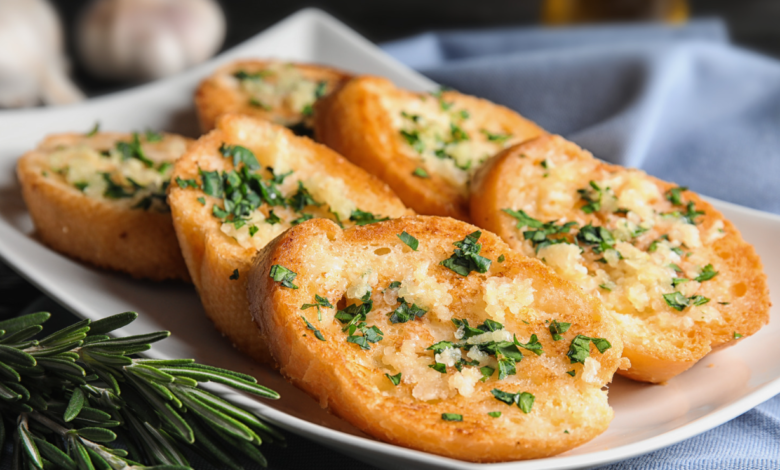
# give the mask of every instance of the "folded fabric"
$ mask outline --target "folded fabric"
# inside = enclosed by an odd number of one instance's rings
[[[607,161],[643,169],[649,173],[691,188],[705,195],[762,210],[780,213],[780,197],[775,189],[780,182],[780,67],[780,62],[729,45],[724,27],[718,21],[702,21],[679,27],[655,26],[631,26],[429,33],[384,45],[384,50],[438,82],[511,107],[552,132],[562,134]]]
[[[729,45],[724,25],[715,19],[674,27],[657,25],[588,27],[564,29],[536,28],[429,33],[381,45],[385,51],[439,83],[504,104],[555,133],[562,134],[607,161],[642,169],[653,175],[686,186],[705,195],[762,210],[780,213],[780,104],[780,62]],[[780,469],[780,395],[722,426],[673,446],[602,468],[602,470],[655,469]]]

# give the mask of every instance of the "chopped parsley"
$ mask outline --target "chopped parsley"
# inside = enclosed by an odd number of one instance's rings
[[[421,167],[417,167],[413,172],[412,174],[415,176],[422,178],[429,178],[429,175],[426,170]]]
[[[256,170],[261,168],[261,167],[252,151],[240,145],[228,145],[224,143],[220,146],[219,150],[223,157],[228,158],[232,158],[232,160],[234,167],[238,167],[242,163],[251,170]]]
[[[687,223],[694,225],[698,222],[695,221],[696,217],[706,214],[704,213],[706,212],[695,209],[695,204],[693,201],[689,201],[684,212],[679,211],[675,211],[663,214],[664,216],[669,217],[675,217],[683,219]]]
[[[314,332],[315,337],[321,341],[326,341],[326,340],[323,334],[316,328],[302,315],[301,314],[301,319],[303,320],[306,325],[306,327],[310,330]]]
[[[137,159],[142,162],[145,166],[149,168],[153,167],[154,162],[146,157],[146,155],[141,145],[138,133],[133,133],[132,141],[130,142],[119,141],[116,145],[116,149],[120,154],[123,160],[133,159]]]
[[[389,220],[389,217],[385,217],[383,218],[379,215],[373,214],[369,212],[363,211],[359,209],[354,209],[351,214],[349,220],[354,222],[356,225],[361,226],[379,222]]]
[[[567,371],[566,374],[570,375],[571,377],[575,377],[576,375],[576,371],[574,370],[569,370],[571,371]]]
[[[288,203],[296,212],[300,212],[306,207],[311,205],[318,206],[323,205],[316,201],[305,187],[301,181],[298,181],[298,188],[296,192],[293,196],[288,199]]]
[[[604,338],[592,338],[579,334],[572,340],[567,356],[570,360],[570,363],[579,363],[584,364],[586,359],[590,356],[590,342],[598,349],[598,351],[603,354],[607,350],[611,348],[611,344]]]
[[[673,287],[676,287],[681,284],[689,281],[689,279],[685,278],[681,278],[675,277],[674,279],[673,277],[671,282]]]
[[[266,111],[271,111],[273,108],[269,105],[266,104],[254,97],[251,97],[248,102],[250,106],[257,107],[262,109]],[[305,107],[304,109],[304,115],[305,113]]]
[[[77,182],[72,185],[78,189],[78,190],[83,192],[88,186],[88,183],[86,182],[80,181],[82,182]]]
[[[389,284],[389,288],[392,289],[393,289],[397,288],[401,286],[401,281],[393,281]]]
[[[738,339],[742,337],[743,337],[743,335],[735,331],[734,331],[733,335],[734,339]]]
[[[301,310],[305,310],[309,308],[316,307],[318,314],[318,320],[322,321],[321,320],[321,307],[330,308],[334,308],[327,298],[321,296],[315,293],[315,303],[311,304],[304,304],[301,306]]]
[[[680,187],[673,188],[665,192],[666,199],[670,201],[674,205],[679,206],[683,205],[681,194],[682,192],[687,190],[689,188],[680,186]]]
[[[86,137],[92,137],[96,135],[99,132],[100,128],[100,122],[98,121],[97,120],[91,130],[87,133],[86,132]]]
[[[536,397],[532,393],[524,392],[512,393],[503,391],[499,389],[493,389],[491,392],[496,399],[510,406],[515,405],[515,404],[526,414],[530,413]]]
[[[446,366],[446,364],[437,362],[433,362],[435,363],[428,366],[428,367],[440,373],[445,374],[447,373]]]
[[[531,217],[522,210],[516,211],[509,209],[503,209],[501,210],[517,220],[516,229],[530,228],[522,232],[525,239],[531,241],[537,252],[542,248],[550,245],[562,243],[569,243],[565,237],[561,238],[552,238],[550,237],[561,235],[568,234],[571,228],[578,225],[575,221],[568,222],[562,225],[558,225],[553,221],[545,223]]]
[[[301,213],[299,218],[297,218],[291,221],[291,226],[295,226],[313,218],[315,217],[311,214],[305,213]]]
[[[605,284],[600,284],[599,286],[600,288],[610,292],[613,290],[607,285]]]
[[[185,188],[190,187],[197,189],[198,185],[197,180],[193,179],[182,179],[181,177],[177,176],[175,179],[177,185],[183,189],[187,189]]]
[[[149,129],[147,129],[145,133],[145,137],[146,141],[151,143],[156,142],[160,142],[164,139],[164,135],[161,133],[159,133]]]
[[[295,289],[299,288],[292,282],[298,274],[281,265],[276,264],[271,267],[269,276],[275,281],[281,283],[285,287]]]
[[[442,413],[441,418],[445,421],[462,422],[464,417],[460,414],[452,413]]]
[[[551,334],[554,341],[562,340],[562,334],[568,331],[571,326],[571,323],[563,322],[558,322],[557,320],[553,320],[549,326],[549,330]]]
[[[577,241],[586,245],[592,245],[592,251],[597,254],[605,251],[614,248],[616,241],[612,233],[606,228],[599,226],[595,227],[590,224],[586,224],[577,235]]]
[[[498,411],[492,411],[494,412],[489,412],[487,413],[490,417],[495,418],[499,418],[502,414],[502,412]]]
[[[229,278],[231,280],[238,280],[239,278],[239,270],[235,268],[233,272]]]
[[[399,372],[398,374],[394,375],[390,375],[389,373],[385,373],[385,375],[391,382],[394,386],[398,386],[400,383],[402,377],[402,373]]]
[[[139,188],[136,184],[132,186],[134,187],[128,188],[113,181],[111,177],[110,173],[102,173],[103,178],[107,185],[103,195],[107,198],[111,199],[132,198]]]
[[[707,264],[701,271],[699,275],[693,279],[696,281],[703,282],[709,280],[715,277],[719,272],[714,270],[713,264]]]
[[[410,247],[415,252],[419,246],[419,242],[416,238],[409,234],[405,230],[401,234],[397,234],[398,238],[405,244]]]
[[[413,131],[401,130],[400,132],[408,144],[417,152],[421,154],[425,151],[425,144],[420,138],[418,131]]]
[[[504,254],[502,254],[497,258],[498,263],[503,263],[505,260],[506,259]]]
[[[257,226],[253,225],[252,225],[250,226],[249,226],[248,230],[250,237],[253,237],[257,232],[259,230]]]
[[[495,371],[495,369],[491,367],[487,366],[485,366],[480,368],[480,371],[482,375],[481,381],[484,382],[492,376]]]
[[[686,297],[680,292],[667,293],[662,295],[668,306],[678,311],[681,311],[691,305],[700,306],[710,302],[710,299],[700,295],[695,295],[690,297]]]
[[[508,133],[503,134],[499,133],[492,133],[482,128],[481,133],[485,135],[488,141],[493,142],[499,143],[503,143],[512,137],[512,134]]]
[[[518,341],[516,335],[514,337],[514,344],[517,346],[533,352],[534,354],[539,355],[543,354],[543,349],[541,343],[539,342],[536,334],[532,334],[527,344],[524,344]]]
[[[515,364],[523,359],[523,355],[518,347],[522,347],[533,351],[538,354],[541,349],[541,345],[532,337],[528,344],[524,345],[515,339],[516,342],[502,341],[490,341],[478,344],[461,343],[453,346],[468,350],[473,346],[477,346],[479,350],[488,354],[495,356],[498,362],[499,380],[503,380],[507,376],[516,374],[516,369]],[[452,319],[451,321],[463,331],[462,339],[466,339],[486,333],[503,329],[505,327],[501,323],[488,319],[482,324],[477,327],[471,327],[466,319]],[[491,376],[494,369],[490,368]]]
[[[281,219],[275,214],[273,210],[270,210],[268,215],[265,219],[265,222],[271,225],[274,225],[281,222]]]
[[[401,323],[405,323],[415,319],[424,316],[428,311],[414,304],[409,304],[402,298],[398,298],[400,305],[390,315],[390,322],[394,324]]]
[[[472,271],[483,273],[487,272],[491,264],[491,260],[479,255],[482,245],[477,243],[481,235],[481,231],[476,231],[466,236],[462,241],[453,242],[456,248],[450,258],[441,262],[440,264],[460,275],[465,277]]]
[[[587,203],[580,208],[584,213],[589,214],[597,212],[601,209],[601,200],[605,190],[599,187],[597,183],[591,180],[589,184],[593,191],[586,189],[578,189],[577,191],[580,197]]]
[[[349,335],[347,338],[347,342],[356,344],[365,350],[371,350],[370,343],[377,343],[383,339],[383,333],[376,325],[368,327],[364,321],[349,327]],[[357,332],[361,333],[361,335],[355,334]]]

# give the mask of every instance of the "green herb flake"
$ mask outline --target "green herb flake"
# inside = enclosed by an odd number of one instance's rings
[[[197,189],[198,185],[197,180],[193,179],[182,179],[181,177],[177,176],[175,179],[176,184],[183,189],[185,189],[189,187]]]
[[[351,214],[349,220],[354,222],[356,225],[361,226],[375,223],[389,220],[389,217],[383,217],[379,215],[357,209],[354,209]]]
[[[575,377],[576,375],[576,371],[574,370],[569,370],[571,371],[567,371],[566,374],[570,375],[571,377]]]
[[[530,413],[536,397],[532,394],[527,392],[522,392],[519,397],[518,402],[518,407],[526,414]]]
[[[446,366],[444,363],[434,362],[435,363],[428,366],[428,367],[440,373],[445,374],[447,373]]]
[[[503,391],[499,389],[494,389],[490,391],[496,399],[510,406],[515,404],[526,414],[530,413],[536,397],[531,393],[525,392],[512,393]]]
[[[586,359],[590,356],[590,344],[592,342],[599,352],[603,354],[607,350],[611,348],[611,344],[605,338],[592,338],[579,334],[571,342],[567,356],[572,364],[577,363],[584,364]]]
[[[389,289],[395,289],[400,287],[401,285],[401,281],[392,281],[389,285]]]
[[[494,412],[489,412],[487,413],[490,417],[495,418],[499,418],[502,414],[502,412],[498,411],[492,411]]]
[[[513,336],[513,340],[515,345],[517,346],[533,352],[534,354],[539,355],[543,354],[543,349],[541,343],[539,342],[536,334],[532,334],[527,344],[524,344],[518,341],[516,335]]]
[[[693,279],[699,282],[703,282],[711,279],[715,277],[719,272],[714,270],[713,264],[707,264],[701,271],[699,275]]]
[[[252,225],[250,226],[249,226],[248,230],[250,237],[253,237],[257,232],[259,230],[257,226],[256,225]]]
[[[398,238],[405,244],[410,247],[415,252],[419,246],[419,242],[416,238],[409,234],[405,230],[401,234],[397,234]]]
[[[425,146],[424,142],[420,138],[418,131],[413,131],[401,130],[400,133],[410,147],[412,147],[417,153],[422,154],[425,150]]]
[[[390,313],[390,322],[394,324],[401,323],[405,323],[415,319],[416,318],[420,318],[426,314],[428,311],[414,304],[408,304],[403,298],[399,298],[400,306]]]
[[[734,339],[738,339],[743,337],[743,335],[735,331],[734,331],[733,335]]]
[[[504,254],[502,254],[497,258],[498,263],[503,263],[505,260],[506,259]]]
[[[670,201],[674,205],[678,206],[682,206],[683,204],[681,193],[687,190],[687,187],[677,187],[669,190],[665,192],[666,199]]]
[[[315,217],[311,214],[305,213],[301,213],[299,218],[293,219],[295,220],[290,221],[291,226],[295,226],[314,218]]]
[[[460,414],[452,413],[442,413],[441,417],[443,421],[462,422],[464,417]]]
[[[476,231],[466,236],[462,241],[453,242],[456,248],[450,258],[441,262],[440,264],[460,275],[466,277],[470,272],[475,271],[479,273],[487,273],[492,261],[479,255],[482,245],[477,242],[483,232]]]
[[[563,322],[558,322],[557,320],[553,320],[549,326],[549,330],[551,334],[554,341],[562,340],[562,334],[567,332],[570,327],[571,327],[571,323]]]
[[[690,281],[686,278],[672,278],[672,285],[673,287],[677,287],[679,285]]]
[[[402,373],[399,372],[398,374],[394,375],[390,375],[389,373],[385,373],[385,375],[391,382],[394,386],[398,386],[400,384],[402,376]]]
[[[251,170],[257,170],[261,168],[253,152],[247,148],[239,145],[229,145],[224,143],[220,146],[219,150],[223,157],[232,158],[233,166],[238,167],[242,163]]]
[[[601,199],[605,192],[596,182],[591,180],[589,183],[591,189],[578,189],[577,191],[580,197],[587,203],[580,208],[584,213],[589,214],[597,212],[601,209]]]
[[[422,178],[429,178],[429,175],[426,170],[421,167],[417,167],[413,172],[412,174],[417,177]]]
[[[600,288],[610,292],[613,290],[607,285],[605,284],[600,284],[599,286]]]
[[[315,337],[321,341],[326,341],[326,340],[323,334],[316,328],[302,315],[301,314],[301,319],[303,320],[305,324],[308,329],[314,332]]]
[[[298,286],[294,285],[293,281],[298,274],[281,265],[276,264],[271,267],[269,275],[274,281],[279,282],[285,287],[294,289],[298,289]]]
[[[350,326],[350,334],[347,338],[347,342],[353,343],[358,345],[365,350],[371,350],[370,343],[377,343],[383,339],[383,333],[376,325],[368,327],[364,322],[363,322]],[[360,335],[353,334],[358,330],[362,334]]]
[[[100,128],[100,122],[98,121],[97,120],[89,132],[85,134],[87,138],[88,137],[92,137],[96,135],[99,132]]]
[[[481,133],[485,135],[488,141],[498,143],[500,144],[505,142],[513,136],[509,133],[492,133],[482,128]]]
[[[487,366],[480,367],[480,371],[482,375],[481,382],[485,382],[492,376],[495,371],[495,369],[491,367]]]
[[[578,225],[574,220],[561,225],[556,224],[554,221],[548,223],[544,223],[531,217],[522,210],[517,211],[510,209],[503,209],[501,210],[517,220],[516,228],[519,230],[526,228],[532,230],[526,230],[522,232],[525,239],[531,241],[537,252],[544,247],[561,243],[568,243],[568,241],[564,236],[569,233],[572,228]]]
[[[233,272],[229,278],[231,280],[238,280],[239,278],[239,270],[235,268]]]
[[[164,137],[163,133],[159,133],[149,129],[145,132],[145,137],[146,141],[151,143],[163,141]]]

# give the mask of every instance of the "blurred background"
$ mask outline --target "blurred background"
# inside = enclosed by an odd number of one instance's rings
[[[215,46],[220,49],[230,48],[301,8],[315,6],[326,10],[374,42],[388,41],[424,31],[505,26],[547,25],[557,27],[574,24],[593,24],[609,22],[658,21],[678,23],[697,18],[720,18],[727,24],[733,43],[780,58],[780,1],[772,0],[481,0],[476,8],[474,0],[395,0],[391,2],[374,1],[334,0],[307,1],[217,0],[225,16],[224,41]],[[125,77],[101,78],[85,62],[85,53],[77,47],[79,35],[84,36],[85,27],[80,21],[92,0],[50,0],[62,20],[65,52],[70,64],[74,82],[88,97],[126,88],[139,80]],[[96,12],[94,23],[107,22],[107,12]],[[154,0],[129,0],[137,4],[154,3]],[[99,61],[101,51],[87,53]],[[99,26],[94,26],[96,34],[100,35]],[[2,0],[27,2],[33,0]]]

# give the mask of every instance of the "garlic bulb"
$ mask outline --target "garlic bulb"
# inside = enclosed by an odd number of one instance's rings
[[[83,95],[69,79],[65,73],[66,62],[62,54],[63,48],[62,30],[57,14],[45,0],[0,0],[0,107],[23,107],[34,106],[42,102],[46,104],[62,104],[71,103],[83,99]]]
[[[93,73],[104,78],[123,80],[146,80],[159,78],[175,73],[209,58],[218,50],[223,41],[225,33],[225,18],[219,6],[212,0],[98,0],[90,5],[81,19],[77,34],[77,47],[85,66]]]

